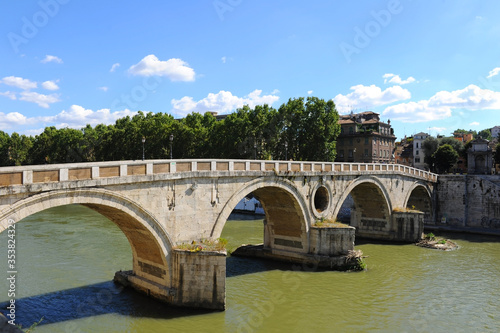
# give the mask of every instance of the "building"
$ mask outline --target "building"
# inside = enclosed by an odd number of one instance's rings
[[[408,166],[412,166],[413,164],[413,142],[405,137],[400,143],[396,143],[395,151],[394,155],[395,159],[395,163],[404,165]]]
[[[465,144],[468,142],[473,140],[474,138],[472,133],[460,133],[457,132],[453,133],[455,139],[464,143]]]
[[[493,167],[493,155],[491,147],[489,147],[489,141],[481,138],[477,138],[471,142],[472,146],[467,152],[468,156],[468,173],[475,174],[489,174]]]
[[[496,126],[491,129],[491,134],[493,139],[497,138],[498,140],[500,133],[500,126]]]
[[[424,161],[425,157],[425,154],[423,148],[423,143],[429,136],[429,134],[421,132],[416,134],[413,137],[413,167],[420,169],[428,169],[428,167]]]
[[[395,137],[389,121],[386,123],[380,121],[379,114],[370,111],[359,113],[339,116],[339,123],[341,126],[341,132],[337,139],[337,162],[352,162],[375,163],[394,163],[394,158],[393,153],[395,146]]]

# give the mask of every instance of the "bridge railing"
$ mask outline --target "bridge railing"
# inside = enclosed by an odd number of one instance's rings
[[[354,163],[280,161],[242,160],[199,160],[157,160],[135,161],[122,161],[42,165],[10,167],[0,167],[0,186],[7,186],[55,182],[95,179],[113,177],[118,177],[188,172],[215,171],[239,171],[256,172],[260,171],[277,172],[314,172],[337,173],[381,173],[396,172],[422,178],[429,181],[437,182],[437,175],[426,171],[398,164]]]

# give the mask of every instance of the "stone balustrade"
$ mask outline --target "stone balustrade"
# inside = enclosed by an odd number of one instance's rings
[[[398,164],[354,163],[310,162],[288,161],[234,160],[222,160],[197,159],[193,160],[157,160],[135,161],[122,161],[42,165],[7,167],[0,167],[0,186],[10,186],[40,183],[58,182],[116,177],[194,172],[275,172],[279,173],[286,172],[316,173],[321,172],[329,174],[344,174],[357,173],[361,174],[394,173],[404,174],[432,182],[437,182],[437,175],[426,171]]]

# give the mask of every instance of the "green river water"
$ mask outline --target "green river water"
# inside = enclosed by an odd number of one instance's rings
[[[500,332],[500,238],[455,234],[446,235],[459,243],[459,250],[447,252],[421,248],[413,245],[387,244],[364,242],[355,245],[365,253],[368,267],[366,271],[354,273],[323,271],[316,271],[312,268],[227,256],[226,311],[214,312],[172,308],[131,291],[122,289],[111,282],[116,270],[131,270],[132,256],[127,239],[113,223],[91,210],[81,206],[66,206],[52,209],[34,215],[16,224],[16,321],[25,327],[44,317],[36,332],[315,332]],[[262,243],[263,220],[249,220],[237,215],[224,226],[223,236],[229,240],[229,248],[234,248],[244,243]],[[0,255],[4,278],[0,286],[0,311],[5,313],[8,300],[7,259],[7,231],[0,234]]]

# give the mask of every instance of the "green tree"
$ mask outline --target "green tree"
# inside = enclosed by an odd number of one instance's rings
[[[496,164],[500,164],[500,143],[498,143],[495,148],[494,163]]]
[[[424,150],[424,161],[429,167],[431,171],[435,172],[435,163],[434,154],[440,145],[437,138],[430,136],[423,141],[422,146]]]
[[[10,136],[6,133],[2,131],[0,131],[0,166],[6,166],[10,165],[10,162],[8,154],[9,148]]]
[[[8,144],[8,149],[7,153],[8,159],[8,165],[14,165],[19,166],[28,163],[29,150],[32,146],[32,142],[31,137],[24,135],[20,135],[14,131],[10,137]]]
[[[494,138],[492,138],[491,130],[489,129],[484,129],[486,130],[482,130],[476,135],[479,137],[486,140],[490,141]]]
[[[446,173],[450,168],[452,166],[457,162],[459,156],[455,149],[449,144],[444,144],[437,149],[433,155],[435,165],[438,173]]]

